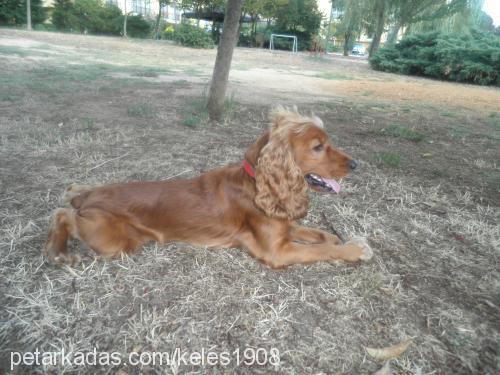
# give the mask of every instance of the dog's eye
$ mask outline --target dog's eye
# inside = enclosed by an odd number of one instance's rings
[[[314,147],[313,148],[314,151],[318,152],[322,151],[324,146],[322,145],[324,144],[320,144]]]

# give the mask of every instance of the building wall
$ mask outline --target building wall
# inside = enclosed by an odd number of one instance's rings
[[[117,5],[122,11],[124,13],[142,14],[145,18],[156,18],[159,10],[159,0],[105,0],[107,3]],[[179,3],[174,2],[162,8],[162,17],[168,22],[176,23],[180,22],[182,11]]]

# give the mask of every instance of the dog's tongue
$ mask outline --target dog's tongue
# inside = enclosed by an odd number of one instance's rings
[[[323,178],[323,180],[328,186],[332,188],[333,191],[338,194],[341,188],[339,183],[334,179],[329,179]]]

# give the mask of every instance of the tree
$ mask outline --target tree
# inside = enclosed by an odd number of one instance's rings
[[[468,33],[470,30],[475,28],[492,32],[494,29],[491,18],[481,10],[483,4],[483,0],[469,0],[465,3],[455,3],[455,7],[442,17],[427,17],[409,26],[407,33],[413,33],[433,31],[440,31],[448,33]]]
[[[119,35],[121,30],[121,21],[122,13],[121,9],[117,6],[109,3],[104,3],[100,8],[98,12],[99,24],[99,29],[94,31],[100,34],[111,35]],[[149,30],[149,24],[148,27]]]
[[[278,14],[279,7],[288,4],[289,0],[245,0],[243,5],[241,23],[244,15],[248,15],[251,21],[250,34],[254,45],[258,45],[263,43],[263,40],[260,40],[260,43],[256,41],[257,29],[257,21],[261,18],[267,18],[269,22],[272,19],[276,19]],[[268,27],[271,25],[268,23]]]
[[[76,23],[76,19],[74,19],[73,9],[73,5],[72,0],[55,0],[52,15],[52,24],[59,30],[68,31],[72,29]]]
[[[212,38],[216,43],[219,39],[220,25],[220,21],[216,18],[216,13],[222,13],[224,10],[225,0],[182,0],[181,7],[186,10],[190,10],[194,12],[197,18],[199,27],[199,20],[201,19],[212,20],[212,25],[211,29],[212,33]]]
[[[127,25],[128,15],[132,13],[131,11],[127,12],[127,6],[126,8],[127,2],[128,1],[124,1],[124,13],[123,22],[122,33],[123,37],[127,38]]]
[[[155,39],[159,39],[159,30],[162,12],[162,10],[163,8],[171,3],[171,0],[158,0],[159,8],[159,9],[155,25],[154,36],[155,34]]]
[[[290,0],[286,2],[282,1],[277,2],[275,10],[275,31],[283,33],[290,33],[298,36],[299,40],[306,48],[309,46],[312,36],[318,33],[323,15],[318,9],[317,2],[316,0]]]
[[[142,38],[146,38],[150,34],[151,28],[149,22],[145,20],[141,14],[136,15],[132,15],[128,14],[126,24],[127,36]],[[119,24],[122,24],[121,19],[120,20]]]
[[[396,41],[400,29],[404,27],[420,22],[427,22],[446,19],[452,15],[464,10],[470,5],[483,0],[391,0],[393,19],[393,25],[389,33],[387,41],[390,44]]]
[[[97,32],[99,28],[98,24],[100,23],[98,19],[99,10],[101,6],[99,0],[75,0],[73,7],[72,13],[76,19],[75,25],[75,29],[83,33],[89,32],[92,33]]]
[[[228,78],[230,69],[233,52],[238,39],[239,21],[244,0],[228,0],[225,13],[223,32],[219,43],[209,94],[207,105],[210,119],[219,121],[222,115]]]
[[[31,4],[30,0],[26,0],[27,16],[27,30],[30,31],[32,30],[31,11]]]
[[[375,3],[374,15],[375,17],[375,25],[374,34],[369,49],[369,58],[378,50],[386,21],[386,17],[387,1],[389,0],[376,0]]]
[[[251,20],[251,35],[253,41],[256,35],[257,27],[257,21],[260,14],[264,11],[264,7],[266,0],[246,0],[243,5],[242,12],[249,15]]]
[[[27,25],[27,0],[0,0],[0,25]],[[41,0],[30,0],[30,9],[31,23],[34,25],[43,23],[47,17],[46,13]]]
[[[365,19],[369,14],[368,7],[370,3],[366,0],[340,0],[336,2],[336,9],[341,12],[340,21],[336,28],[336,35],[343,40],[343,54],[347,56],[355,40],[368,23]]]
[[[483,11],[481,11],[477,19],[476,24],[479,29],[489,32],[493,33],[495,32],[495,28],[494,23],[492,17]]]
[[[74,30],[82,32],[88,32],[97,34],[112,35],[119,35],[121,30],[121,22],[122,12],[116,5],[108,4],[104,4],[99,0],[74,0],[55,0],[52,16],[52,24],[59,30]]]

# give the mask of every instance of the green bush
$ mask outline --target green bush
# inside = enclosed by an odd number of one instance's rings
[[[70,0],[56,0],[54,4],[54,8],[52,16],[52,22],[58,30],[67,31],[77,31],[82,33],[87,32],[92,34],[111,35],[120,35],[122,26],[121,23],[122,12],[116,5],[108,4],[103,4],[101,0],[76,0],[73,2]]]
[[[120,9],[115,5],[105,3],[101,0],[64,0],[55,0],[52,18],[52,22],[58,30],[69,31],[87,32],[92,34],[109,35],[122,35],[124,17]],[[141,15],[127,16],[127,36],[142,38],[149,36],[151,30],[151,26]]]
[[[210,36],[205,30],[187,23],[182,23],[174,33],[173,36],[173,40],[182,45],[185,46],[197,48],[214,48],[214,43]]]
[[[395,45],[382,48],[370,59],[370,64],[374,69],[384,71],[410,75],[426,76],[446,80],[484,85],[500,85],[500,37],[490,33],[473,30],[468,34],[443,34],[436,32],[416,34],[405,37]]]
[[[168,24],[164,30],[161,36],[162,39],[169,40],[173,40],[174,38],[175,30],[175,26],[172,24]]]
[[[109,35],[120,35],[122,31],[123,19],[121,10],[115,5],[104,3],[100,0],[66,0],[55,0],[52,16],[52,23],[58,30],[65,31],[77,31],[82,33],[87,32],[92,34]]]
[[[56,29],[53,24],[47,23],[43,23],[45,24],[35,24],[33,27],[34,30],[39,31],[48,31],[52,32],[56,31]]]
[[[98,12],[98,16],[100,21],[98,29],[93,32],[107,35],[120,35],[122,28],[122,21],[121,23],[122,11],[116,5],[110,4],[106,4],[100,8]]]
[[[151,30],[151,24],[144,19],[141,15],[127,16],[127,36],[137,38],[144,38],[148,36]],[[123,24],[123,17],[121,17],[121,24]]]

